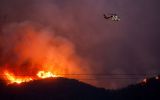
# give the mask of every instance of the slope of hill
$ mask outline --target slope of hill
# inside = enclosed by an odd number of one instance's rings
[[[2,98],[5,100],[97,100],[100,98],[106,98],[106,91],[107,90],[94,87],[88,84],[83,83],[73,79],[59,78],[49,78],[51,79],[38,80],[30,82],[17,85],[18,84],[14,84],[6,86],[3,84],[0,85],[0,98]]]
[[[117,90],[106,90],[102,88],[97,88],[88,84],[84,83],[78,81],[73,79],[59,78],[52,78],[48,79],[32,81],[30,82],[17,85],[18,84],[6,85],[2,82],[4,81],[0,81],[0,100],[160,100],[160,80],[158,79],[152,78],[147,81],[147,83],[141,83],[133,85],[131,85],[125,88]]]
[[[116,99],[117,100],[118,97],[118,100],[160,100],[160,79],[151,78],[146,80],[148,81],[144,83],[145,82],[138,83],[140,84],[131,85],[125,88],[120,90],[114,91],[114,95],[116,96],[114,96]]]

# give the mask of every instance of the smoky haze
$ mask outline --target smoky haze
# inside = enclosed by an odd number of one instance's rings
[[[158,10],[159,2],[158,0],[133,0],[135,1],[129,0],[98,0],[53,0],[13,0],[15,1],[7,0],[0,0],[0,26],[1,30],[0,37],[0,66],[3,66],[7,63],[20,66],[25,62],[33,64],[38,65],[39,59],[44,59],[46,55],[43,53],[47,50],[52,54],[48,53],[48,56],[55,55],[59,52],[61,54],[57,56],[63,57],[63,52],[65,55],[65,65],[70,66],[74,66],[75,69],[73,70],[63,68],[61,69],[69,70],[70,73],[88,73],[93,75],[85,77],[91,77],[97,80],[84,80],[90,83],[100,87],[113,88],[121,87],[125,86],[129,84],[138,82],[141,78],[139,78],[132,80],[128,74],[147,74],[147,76],[156,75],[153,73],[160,73],[160,61],[159,32],[160,14]],[[117,13],[121,17],[121,21],[117,22],[108,21],[103,18],[103,13]],[[114,76],[102,76],[96,75],[100,73],[103,74],[125,74],[125,76],[117,76],[114,80]],[[58,43],[61,49],[55,47]],[[28,70],[33,69],[30,66]],[[53,42],[57,44],[49,44]],[[30,30],[29,35],[28,33],[28,29]],[[29,40],[30,37],[34,39]],[[68,62],[72,62],[69,65]]]

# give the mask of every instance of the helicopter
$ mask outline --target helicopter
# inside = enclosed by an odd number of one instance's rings
[[[120,17],[116,14],[109,14],[107,17],[106,14],[103,14],[104,18],[107,19],[111,19],[113,21],[120,21]]]

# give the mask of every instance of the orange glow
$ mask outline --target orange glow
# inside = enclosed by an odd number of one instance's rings
[[[57,76],[50,72],[40,71],[37,73],[37,76],[40,78],[46,78],[53,77],[57,77]]]
[[[6,33],[15,33],[15,35],[13,36],[2,37],[3,44],[2,46],[6,47],[10,47],[6,49],[10,51],[5,52],[10,54],[3,54],[5,55],[1,62],[3,61],[3,63],[0,67],[0,74],[2,74],[0,78],[4,78],[9,83],[17,83],[19,84],[23,82],[27,82],[33,80],[42,79],[50,77],[62,77],[80,79],[79,76],[72,76],[68,74],[79,73],[89,73],[90,69],[88,68],[89,64],[86,60],[77,55],[76,52],[74,43],[68,39],[67,38],[56,35],[54,30],[53,32],[47,28],[44,29],[38,25],[32,25],[32,23],[24,23],[18,25],[14,27],[10,26],[9,29],[6,29]],[[8,40],[12,40],[9,42],[9,46],[4,45],[8,44]],[[20,76],[18,75],[21,74]]]
[[[5,78],[8,82],[8,84],[16,83],[19,84],[24,82],[28,82],[34,80],[36,80],[40,78],[41,79],[53,77],[57,77],[57,75],[54,75],[54,74],[50,72],[40,71],[37,73],[37,77],[36,75],[31,77],[32,76],[17,76],[12,73],[8,72],[10,71],[6,71],[4,72]]]
[[[143,78],[143,83],[147,83],[147,78],[145,78],[144,80]]]
[[[8,84],[16,83],[19,84],[23,82],[28,82],[32,80],[34,80],[30,77],[18,77],[11,73],[7,71],[4,73],[8,81],[9,81]]]
[[[159,76],[156,76],[155,79],[158,80],[159,80]]]

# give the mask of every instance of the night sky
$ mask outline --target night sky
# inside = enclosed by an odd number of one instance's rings
[[[4,37],[8,36],[9,37],[7,41],[11,41],[10,40],[14,34],[7,33],[3,32],[11,25],[14,26],[29,22],[43,26],[53,30],[55,36],[63,37],[72,43],[74,47],[76,54],[88,64],[87,68],[82,65],[77,67],[83,67],[84,73],[91,73],[96,81],[91,81],[91,83],[99,87],[114,88],[127,86],[128,84],[135,83],[140,81],[142,77],[137,79],[128,79],[135,76],[128,75],[131,74],[138,75],[145,74],[148,76],[153,76],[160,72],[160,27],[160,11],[159,13],[160,5],[160,0],[0,0],[0,26],[1,28],[0,39],[0,66],[3,66],[8,59],[16,55],[11,53],[4,53],[4,51],[12,51],[10,46],[2,46],[2,44],[7,44],[8,42],[1,41]],[[116,13],[121,19],[120,21],[116,22],[109,20],[104,19],[103,16],[104,12],[107,16],[108,13]],[[115,79],[111,76],[105,76],[101,77],[95,74],[119,74]],[[90,71],[85,72],[85,69]],[[7,57],[3,56],[7,54]],[[122,76],[123,73],[126,76]],[[101,81],[100,78],[104,78]]]

